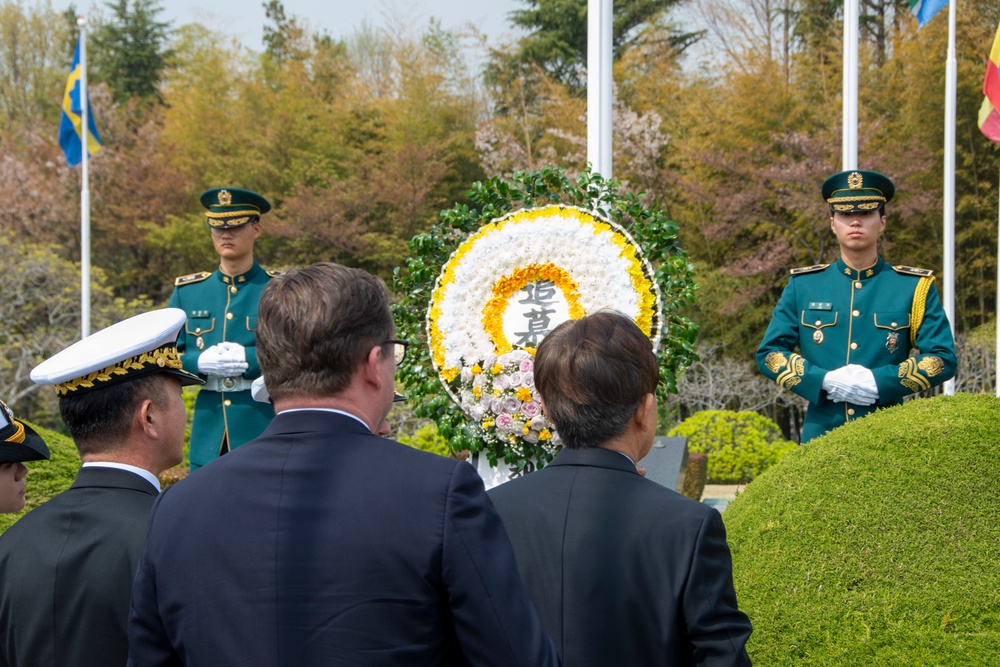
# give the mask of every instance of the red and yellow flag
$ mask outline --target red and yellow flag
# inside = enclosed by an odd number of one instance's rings
[[[984,135],[995,143],[1000,144],[1000,70],[997,65],[1000,61],[1000,25],[989,55],[983,87],[985,97],[979,113],[979,126]]]

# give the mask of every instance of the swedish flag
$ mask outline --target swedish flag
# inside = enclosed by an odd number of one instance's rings
[[[82,162],[82,134],[81,77],[82,73],[80,65],[81,45],[78,41],[64,94],[59,134],[59,142],[64,152],[68,165],[72,167]],[[100,150],[102,146],[90,104],[88,95],[87,99],[88,113],[88,155],[92,156]]]

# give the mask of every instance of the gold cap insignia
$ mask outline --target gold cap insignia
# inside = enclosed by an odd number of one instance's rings
[[[857,172],[852,172],[848,177],[847,181],[849,189],[861,189],[863,186],[863,178],[861,174]],[[221,199],[221,192],[220,197]]]
[[[224,189],[219,191],[218,196],[218,201],[219,205],[226,206],[230,206],[232,202],[232,196],[230,192]]]

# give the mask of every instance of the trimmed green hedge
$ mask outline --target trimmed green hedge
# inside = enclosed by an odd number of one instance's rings
[[[738,412],[723,410],[709,410],[696,413],[669,431],[667,436],[686,436],[689,451],[708,453],[707,482],[711,484],[733,484],[748,483],[787,453],[798,448],[795,443],[785,440],[778,426],[768,418],[751,411]]]
[[[0,533],[5,530],[28,511],[68,488],[75,479],[81,463],[76,447],[70,437],[30,424],[44,440],[49,448],[51,455],[50,460],[32,461],[25,464],[29,470],[26,480],[26,505],[20,514],[0,514]]]
[[[734,575],[740,607],[748,613],[755,629],[747,648],[755,664],[824,666],[875,665],[882,667],[1000,665],[1000,566],[996,555],[1000,539],[1000,398],[967,394],[915,400],[851,423],[805,445],[748,485],[726,510],[725,520],[734,560]]]
[[[428,423],[419,428],[412,436],[401,435],[397,438],[398,442],[414,448],[447,457],[452,455],[451,451],[444,437],[439,434],[435,423]]]

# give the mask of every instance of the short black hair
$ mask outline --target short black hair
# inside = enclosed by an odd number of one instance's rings
[[[62,418],[81,455],[109,452],[118,449],[128,435],[132,417],[143,400],[150,399],[161,405],[165,403],[167,394],[164,382],[167,375],[163,373],[155,373],[98,389],[60,398],[59,405]]]
[[[542,340],[536,352],[534,381],[544,404],[546,414],[554,424],[563,443],[568,448],[597,447],[625,432],[628,423],[646,395],[655,392],[659,379],[658,363],[650,340],[631,319],[616,311],[602,310],[577,320],[568,320],[560,324]]]

